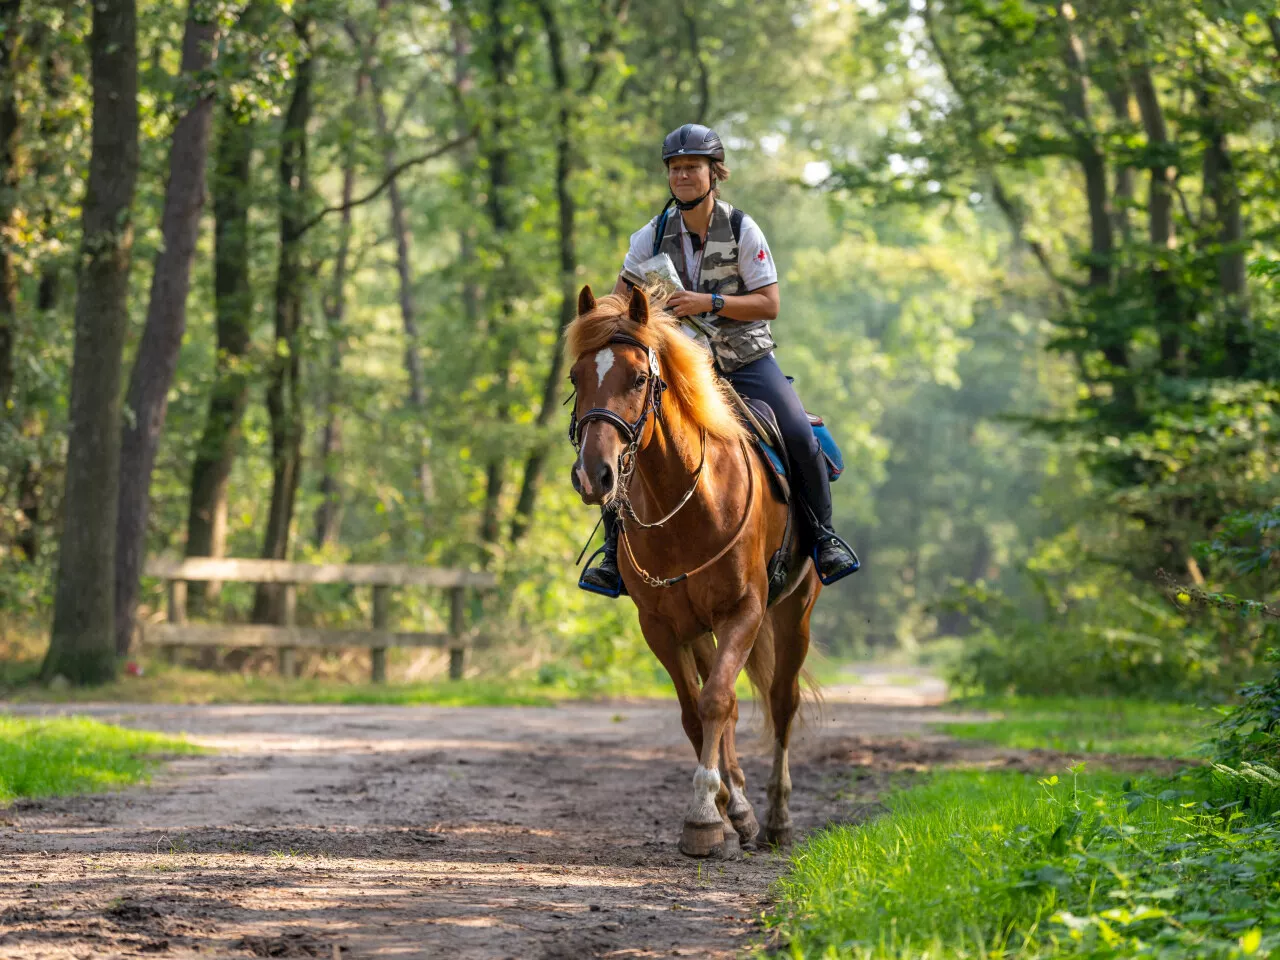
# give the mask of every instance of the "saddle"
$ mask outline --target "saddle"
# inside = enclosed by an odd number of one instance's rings
[[[757,452],[767,468],[774,494],[784,505],[791,502],[791,484],[789,459],[773,409],[763,401],[744,397],[734,392],[740,402],[744,420],[751,430]],[[844,470],[843,456],[832,434],[822,418],[806,411],[811,426],[822,450],[830,481],[836,481]]]
[[[772,490],[779,501],[788,507],[788,517],[782,544],[771,558],[768,567],[768,604],[772,605],[786,587],[790,577],[798,509],[809,510],[800,500],[791,496],[791,475],[789,459],[773,409],[765,402],[743,396],[736,391],[732,391],[743,419],[752,432],[756,450],[766,468]],[[827,465],[829,479],[834,482],[844,470],[843,456],[823,419],[806,411]]]

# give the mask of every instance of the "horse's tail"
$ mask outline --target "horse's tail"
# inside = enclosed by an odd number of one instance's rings
[[[767,740],[772,740],[775,727],[772,711],[771,690],[775,667],[775,640],[773,622],[771,615],[766,615],[762,622],[746,664],[746,671],[760,709],[763,722],[762,736]]]

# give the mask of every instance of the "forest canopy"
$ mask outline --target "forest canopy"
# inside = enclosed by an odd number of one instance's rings
[[[667,199],[659,147],[681,122],[708,122],[724,137],[732,174],[722,194],[761,224],[780,270],[779,362],[840,441],[848,468],[834,488],[837,525],[861,552],[864,570],[824,594],[813,619],[818,644],[841,655],[962,637],[959,675],[986,689],[1110,688],[1188,692],[1250,670],[1271,629],[1212,598],[1272,598],[1277,494],[1277,229],[1280,224],[1280,8],[1266,2],[909,0],[905,2],[514,0],[439,3],[398,0],[0,1],[0,620],[54,637],[45,673],[100,680],[161,602],[160,584],[141,577],[143,557],[160,554],[420,563],[494,570],[503,587],[474,611],[538,651],[532,661],[589,678],[651,669],[630,609],[577,591],[574,558],[596,519],[568,486],[567,381],[558,343],[584,283],[611,288],[630,237]],[[278,619],[278,591],[196,588],[192,605],[222,619]],[[362,598],[337,588],[308,593],[299,616],[329,623],[367,619]],[[440,617],[427,593],[401,602],[406,624]]]

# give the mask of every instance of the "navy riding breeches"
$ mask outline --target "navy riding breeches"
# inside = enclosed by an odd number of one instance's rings
[[[794,471],[793,483],[820,523],[830,526],[832,515],[832,505],[828,472],[822,451],[800,399],[773,356],[769,354],[726,375],[739,394],[767,403],[774,411]]]

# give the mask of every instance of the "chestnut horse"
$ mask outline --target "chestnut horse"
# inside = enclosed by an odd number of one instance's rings
[[[644,291],[595,299],[588,286],[579,295],[578,314],[566,333],[566,352],[576,393],[571,437],[580,450],[571,478],[584,503],[617,509],[620,522],[619,567],[628,592],[636,604],[645,641],[674,681],[685,731],[698,758],[691,802],[684,818],[680,849],[690,856],[732,856],[761,832],[749,800],[735,747],[736,681],[744,666],[765,706],[765,719],[775,743],[762,841],[779,846],[790,842],[788,740],[800,700],[799,674],[809,646],[809,617],[822,586],[797,537],[787,537],[788,508],[773,497],[761,463],[707,352],[683,334],[679,321],[651,306]],[[768,603],[767,564],[786,538],[793,549],[788,583],[771,607]]]

